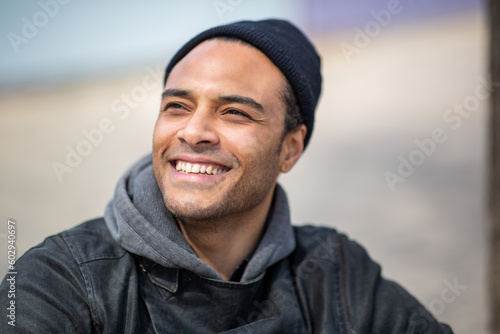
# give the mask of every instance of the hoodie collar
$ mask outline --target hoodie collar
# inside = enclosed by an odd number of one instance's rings
[[[105,222],[113,238],[124,248],[130,252],[144,257],[167,268],[186,269],[200,276],[212,279],[222,280],[222,278],[214,269],[197,257],[179,229],[172,214],[166,209],[161,192],[158,186],[153,171],[151,154],[137,162],[121,177],[116,186],[114,196],[107,206],[105,212]],[[272,203],[267,219],[267,227],[253,255],[246,266],[241,278],[240,282],[248,282],[258,277],[269,267],[289,255],[295,249],[295,240],[293,230],[290,221],[288,202],[285,193],[281,187],[277,184]]]

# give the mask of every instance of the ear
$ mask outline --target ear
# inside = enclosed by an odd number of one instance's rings
[[[282,148],[280,158],[280,172],[285,173],[289,172],[298,160],[303,152],[304,146],[304,139],[306,135],[307,131],[306,126],[302,124],[293,130],[284,137],[282,144]]]

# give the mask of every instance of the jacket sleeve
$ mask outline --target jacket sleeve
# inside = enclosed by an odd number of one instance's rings
[[[93,323],[87,300],[87,291],[84,279],[78,265],[62,236],[54,236],[47,239],[40,245],[29,250],[15,263],[14,274],[8,273],[0,285],[0,308],[2,312],[0,327],[0,333],[93,333]]]
[[[351,319],[352,331],[357,332],[406,334],[419,333],[453,333],[449,326],[438,323],[434,317],[411,295],[399,285],[382,277],[380,271],[380,266],[372,261],[364,249],[356,243],[347,239],[344,235],[340,235],[340,254],[343,267],[341,271],[341,285],[344,285],[346,293],[343,297],[347,319]]]

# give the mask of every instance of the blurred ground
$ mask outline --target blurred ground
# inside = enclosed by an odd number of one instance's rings
[[[373,258],[383,265],[385,276],[397,281],[410,291],[442,321],[449,323],[457,333],[487,333],[485,186],[485,166],[487,103],[484,99],[456,129],[443,119],[447,109],[471,96],[486,74],[485,63],[486,33],[483,17],[477,12],[422,23],[415,22],[385,29],[347,63],[338,46],[343,42],[352,43],[353,32],[315,38],[324,61],[324,88],[312,142],[294,171],[280,178],[291,200],[293,221],[298,224],[312,223],[336,227],[366,247]],[[18,224],[17,242],[18,250],[24,252],[50,235],[102,214],[118,178],[137,159],[150,151],[152,130],[159,102],[160,85],[149,79],[150,86],[145,95],[124,109],[123,94],[137,93],[145,80],[162,62],[126,76],[42,88],[5,91],[0,94],[0,147],[3,157],[0,161],[0,212],[2,221],[13,218]],[[404,182],[396,184],[394,193],[390,189],[383,174],[388,171],[397,173],[399,155],[407,158],[417,147],[414,141],[429,138],[434,128],[442,128],[447,138]],[[63,174],[60,183],[51,165],[55,161],[64,163],[68,148],[75,149],[86,136],[81,132],[97,128],[106,117],[113,127],[72,172]],[[456,281],[467,288],[457,293],[453,302],[444,302],[442,294],[448,283]],[[0,224],[1,248],[6,248],[6,224]],[[0,261],[0,274],[6,273],[6,261],[3,255]]]

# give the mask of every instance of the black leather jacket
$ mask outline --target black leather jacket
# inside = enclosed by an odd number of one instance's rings
[[[228,282],[201,277],[187,270],[167,268],[125,250],[114,241],[102,219],[96,219],[47,239],[40,245],[31,249],[16,262],[15,287],[15,327],[8,324],[9,318],[4,317],[0,324],[0,333],[271,333],[451,333],[450,328],[437,322],[417,301],[398,285],[381,277],[379,266],[371,260],[361,247],[333,229],[313,227],[295,227],[296,247],[291,255],[268,268],[261,276],[249,282]],[[7,274],[0,287],[0,305],[5,314],[11,298],[7,298],[12,281]]]

